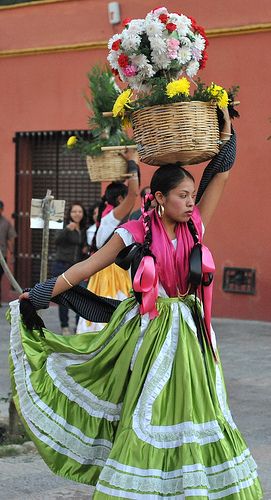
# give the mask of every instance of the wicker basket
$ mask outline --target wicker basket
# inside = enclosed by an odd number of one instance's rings
[[[174,163],[178,161],[183,165],[196,164],[208,160],[218,153],[219,129],[216,108],[216,104],[208,102],[192,101],[147,107],[136,111],[132,113],[132,123],[135,141],[137,144],[141,161],[147,164],[154,165],[162,165],[168,163]]]
[[[104,151],[101,155],[97,156],[87,156],[86,159],[88,171],[91,181],[113,181],[120,180],[125,178],[127,174],[127,163],[125,159],[116,151]]]

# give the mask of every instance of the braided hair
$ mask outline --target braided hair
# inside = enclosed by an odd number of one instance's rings
[[[107,187],[104,194],[101,198],[101,200],[98,206],[98,214],[96,224],[96,228],[90,249],[90,254],[94,253],[98,250],[96,240],[97,234],[101,221],[103,212],[105,209],[107,204],[111,204],[114,208],[119,205],[118,199],[120,195],[124,198],[127,196],[128,190],[127,186],[121,182],[111,182]]]

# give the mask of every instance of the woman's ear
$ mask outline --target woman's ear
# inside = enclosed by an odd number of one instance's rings
[[[164,202],[164,196],[161,191],[156,191],[158,192],[155,192],[154,196],[156,201],[158,204],[162,204],[163,206]]]

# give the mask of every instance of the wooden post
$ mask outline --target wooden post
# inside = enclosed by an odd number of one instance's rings
[[[5,260],[1,250],[0,251],[0,264],[2,267],[6,275],[12,286],[17,292],[21,294],[22,293],[22,289],[18,283],[15,279],[10,270]]]
[[[40,282],[44,282],[47,278],[48,266],[48,258],[49,236],[49,225],[50,215],[51,203],[54,198],[51,194],[51,190],[47,190],[46,196],[43,200],[42,204],[43,214],[43,219],[44,223],[42,239],[41,263],[40,274]]]

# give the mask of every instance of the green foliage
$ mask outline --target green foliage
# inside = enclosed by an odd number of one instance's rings
[[[106,146],[114,146],[132,144],[134,143],[123,130],[120,118],[104,117],[102,112],[111,112],[114,104],[121,92],[117,85],[110,69],[107,67],[94,66],[87,75],[88,79],[88,84],[91,97],[85,96],[88,107],[93,113],[89,116],[88,123],[90,129],[92,133],[92,140],[86,140],[81,137],[77,136],[77,142],[71,149],[76,148],[82,155],[97,155],[101,154],[101,147]]]

